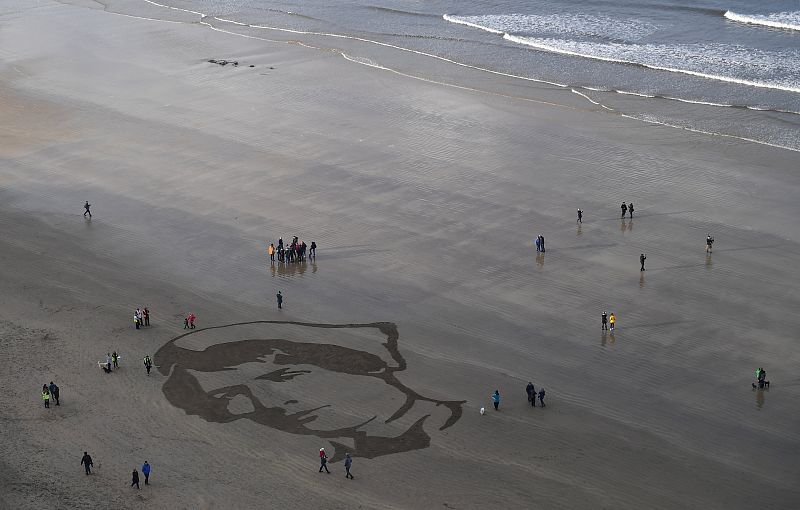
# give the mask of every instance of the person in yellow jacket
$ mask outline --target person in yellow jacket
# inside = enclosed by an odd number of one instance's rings
[[[612,312],[609,317],[609,320],[610,330],[613,331],[615,330],[616,317],[614,313]]]
[[[268,248],[268,253],[272,262],[274,262],[275,258],[275,249],[274,244],[271,243]]]
[[[42,397],[44,404],[45,409],[50,407],[49,403],[50,399],[50,395],[49,390],[45,389],[43,389],[42,393]]]

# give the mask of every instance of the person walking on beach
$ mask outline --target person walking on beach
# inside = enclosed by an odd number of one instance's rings
[[[48,389],[53,399],[55,399],[55,405],[58,406],[60,405],[59,400],[59,389],[57,385],[56,386],[52,380],[49,385]]]
[[[111,355],[112,357],[112,362],[114,369],[118,369],[119,368],[118,361],[119,357],[115,350]]]
[[[535,242],[537,252],[541,252],[541,244],[540,246],[541,240],[541,236],[539,235],[537,235]]]
[[[604,311],[601,316],[601,330],[607,330],[608,328],[607,324],[608,322],[608,316],[606,312]]]
[[[628,208],[625,202],[623,202],[620,207],[621,207],[621,218],[625,219],[624,218]]]
[[[583,211],[580,209],[578,209],[577,212],[577,223],[582,223],[582,219]]]
[[[349,453],[346,453],[346,457],[345,459],[344,466],[346,470],[346,478],[353,479],[355,479],[354,478],[350,471],[352,464],[352,459]]]
[[[712,250],[712,246],[714,242],[714,238],[709,235],[711,234],[708,234],[706,240],[706,252],[711,254]]]
[[[149,309],[145,307],[143,310],[144,325],[146,326],[150,326],[150,314]]]
[[[91,456],[86,452],[84,452],[84,454],[81,460],[81,465],[83,465],[85,469],[85,474],[90,476],[91,472],[91,467],[93,466],[93,462]]]
[[[501,398],[499,392],[499,390],[496,390],[492,396],[492,399],[494,407],[495,411],[499,410],[499,406]]]
[[[146,461],[145,461],[141,468],[142,474],[143,474],[145,479],[143,484],[148,485],[149,483],[149,476],[151,469],[150,464]]]
[[[134,323],[137,330],[140,329],[139,315],[135,311],[133,318]]]
[[[274,262],[275,260],[275,246],[271,242],[268,248],[268,253],[270,257],[271,262]]]
[[[610,329],[613,332],[615,329],[616,317],[614,313],[612,312],[609,317]]]
[[[629,218],[632,219],[634,211],[634,206],[632,202],[628,205]]]
[[[132,475],[131,488],[135,485],[137,489],[140,489],[139,482],[139,476],[138,471],[134,468]]]
[[[283,297],[281,291],[278,291],[278,293],[276,295],[277,304],[279,309],[283,309],[282,308]]]
[[[327,455],[325,452],[324,448],[321,448],[319,452],[320,462],[320,466],[319,470],[320,474],[324,469],[329,475],[331,473],[330,472],[327,467]]]
[[[149,375],[152,367],[152,361],[148,354],[143,358],[143,363],[146,369],[147,373],[147,375]]]
[[[545,407],[544,399],[545,395],[545,389],[543,388],[541,388],[538,394],[539,399],[541,408],[542,407]]]
[[[112,361],[111,354],[109,353],[107,353],[107,363],[108,371],[110,372],[112,368]]]
[[[189,325],[189,329],[195,329],[195,325],[194,322],[196,318],[196,316],[192,313],[191,312],[188,316]]]
[[[84,207],[85,208],[84,217],[88,216],[87,215],[87,213],[90,220],[92,216],[90,209],[91,206],[88,201],[86,201]]]
[[[309,250],[309,257],[314,258],[316,257],[316,250],[317,246],[315,242],[316,241],[312,241]]]
[[[542,254],[543,253],[545,252],[545,240],[544,236],[540,235],[539,238],[539,243]]]
[[[184,329],[189,329],[189,319],[187,315],[184,320]]]
[[[643,252],[641,255],[640,253],[640,261],[641,267],[640,271],[645,271],[645,261],[647,257],[646,256]]]
[[[46,408],[50,408],[49,402],[50,400],[50,393],[48,387],[47,389],[47,385],[43,385],[42,393],[42,397],[45,409]]]
[[[536,393],[535,388],[532,382],[529,382],[527,386],[526,387],[527,398],[533,407],[535,407],[535,403]]]

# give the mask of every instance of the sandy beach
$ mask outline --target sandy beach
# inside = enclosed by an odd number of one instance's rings
[[[139,1],[8,1],[0,7],[0,466],[0,508],[308,508],[785,509],[800,508],[800,393],[798,332],[800,153],[650,124],[611,114],[567,90],[435,62],[416,70],[402,53],[395,73],[345,58],[357,41],[332,42],[291,33],[237,33],[225,23]],[[319,246],[317,258],[302,263],[270,265],[266,245],[296,235]],[[130,472],[147,460],[153,467],[150,486],[130,489]],[[44,409],[39,388],[53,380],[60,386],[61,406]],[[528,381],[547,390],[546,407],[532,409],[524,397]],[[112,349],[122,354],[121,369],[107,375],[96,367]],[[605,309],[619,317],[615,334],[602,334],[599,317]],[[136,331],[131,313],[146,305],[153,325]],[[770,390],[750,389],[756,367],[769,371]],[[84,450],[93,455],[94,473],[86,477],[79,463]],[[319,474],[318,450],[327,450],[332,474]],[[196,313],[198,329],[184,336],[183,316]],[[636,204],[634,218],[619,220],[622,200]],[[354,481],[345,479],[342,457],[352,452]],[[148,377],[142,365],[144,355],[154,356],[156,367]],[[545,235],[547,252],[538,255],[532,241]],[[716,237],[713,255],[703,249],[707,233]],[[498,388],[503,398],[497,413],[489,397]],[[208,59],[237,60],[239,66],[211,64]],[[92,220],[82,217],[85,200],[92,204]],[[639,269],[639,253],[647,253],[646,272]],[[279,311],[274,298],[280,289],[285,299]]]

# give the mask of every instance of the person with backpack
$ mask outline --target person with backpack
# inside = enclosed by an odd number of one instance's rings
[[[327,455],[323,447],[319,451],[320,462],[320,466],[319,470],[320,474],[324,469],[329,475],[331,473],[330,472],[327,467]]]

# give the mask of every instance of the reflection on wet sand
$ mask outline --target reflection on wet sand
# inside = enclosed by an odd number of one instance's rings
[[[605,347],[608,344],[612,344],[612,346],[615,342],[615,336],[613,332],[609,332],[603,331],[601,337],[601,346]]]
[[[540,253],[537,253],[536,260],[537,264],[541,267],[543,267],[544,263],[545,257],[544,253]]]
[[[305,260],[299,262],[288,264],[272,262],[270,264],[270,268],[271,276],[288,277],[304,274],[307,271],[309,263]],[[317,264],[313,258],[310,263],[310,267],[312,274],[316,273],[318,269]]]
[[[768,389],[764,389],[758,388],[759,389],[755,389],[756,397],[756,404],[758,409],[760,410],[763,406],[765,401],[764,396],[765,392],[769,390]]]
[[[712,258],[710,253],[707,253],[706,256],[705,260],[705,264],[706,268],[711,268],[712,264]]]
[[[579,223],[577,227],[576,237],[577,236],[581,236],[582,234],[582,224]]]
[[[640,289],[644,287],[645,283],[644,272],[642,271],[640,271],[640,275],[639,284]]]

